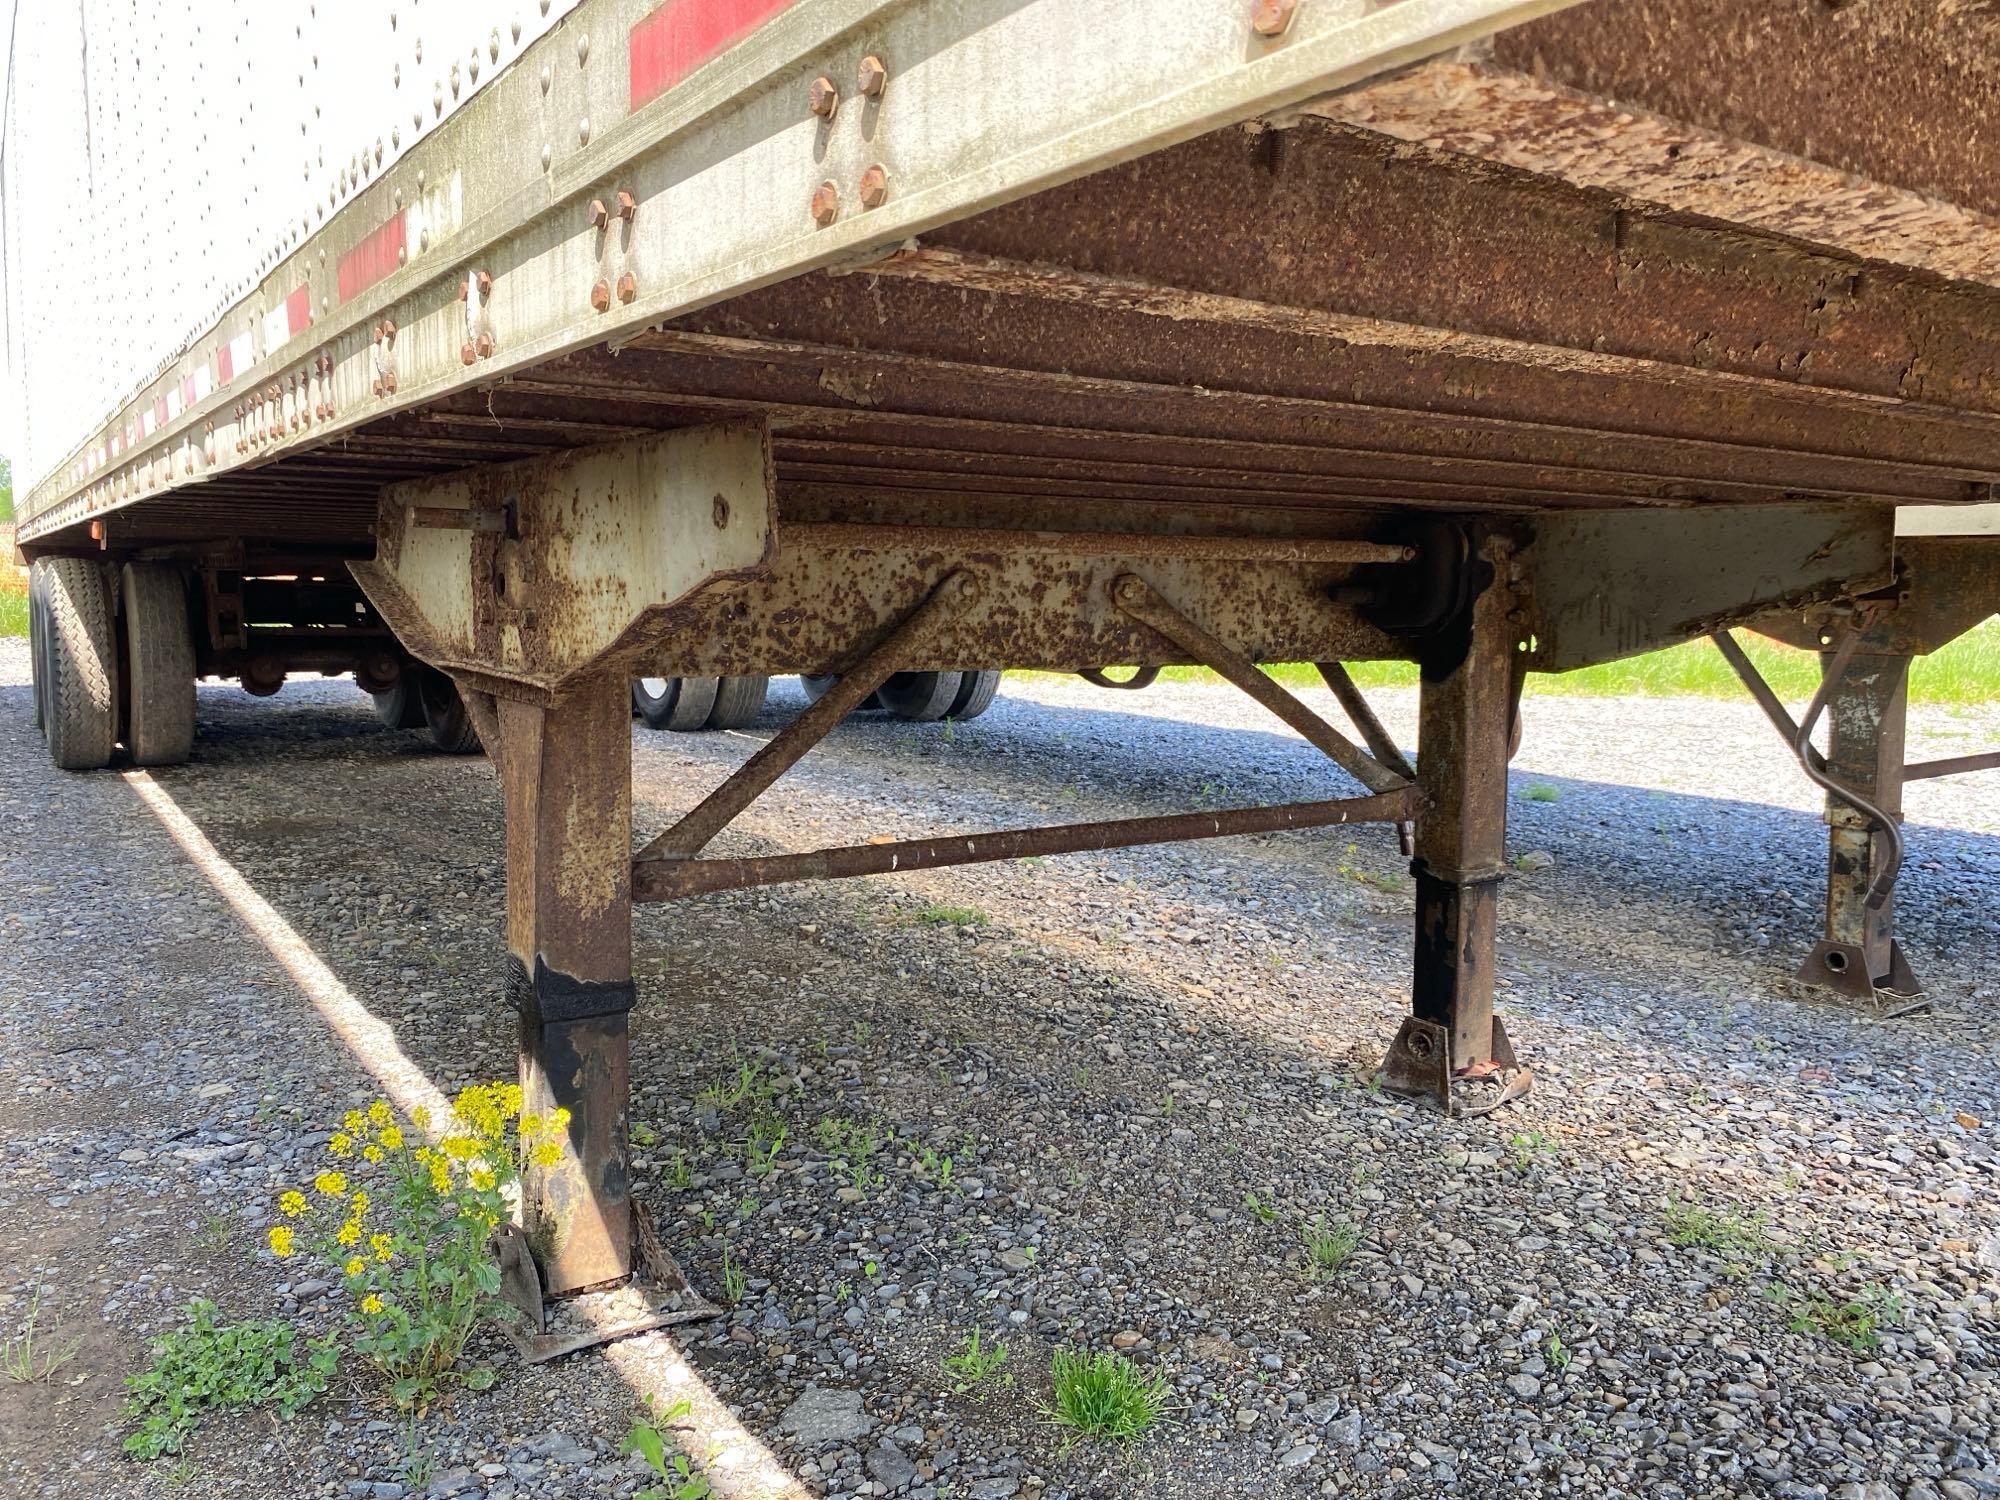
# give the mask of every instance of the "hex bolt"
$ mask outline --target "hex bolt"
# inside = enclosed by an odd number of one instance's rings
[[[829,227],[836,221],[839,211],[839,201],[837,185],[831,179],[821,183],[812,195],[810,202],[811,216],[820,227]]]
[[[611,304],[612,290],[608,282],[599,279],[593,286],[590,293],[590,302],[593,309],[600,313],[607,312]]]
[[[601,199],[593,199],[589,206],[588,214],[590,226],[595,229],[602,230],[608,226],[609,214],[605,204]]]
[[[1115,580],[1112,586],[1112,598],[1121,608],[1144,604],[1148,591],[1146,583],[1136,575],[1124,574]]]
[[[1251,24],[1254,31],[1267,38],[1279,38],[1289,30],[1297,11],[1299,0],[1253,0],[1251,11]]]
[[[822,75],[813,80],[808,89],[809,113],[822,119],[831,120],[835,115],[839,100],[838,89],[829,77]]]
[[[474,346],[469,340],[461,344],[460,356],[462,364],[469,366],[475,362],[475,355]]]
[[[490,297],[493,283],[493,279],[489,271],[482,270],[477,273],[476,279],[478,295],[483,302]]]
[[[885,168],[878,163],[870,166],[862,173],[859,181],[858,196],[864,209],[873,209],[881,206],[886,200],[888,189],[888,176]]]
[[[961,574],[953,587],[958,602],[970,604],[980,593],[979,582],[969,574]]]
[[[390,370],[383,376],[383,383],[387,394],[394,394],[397,388],[397,377],[394,371]]]
[[[865,97],[874,98],[880,95],[886,83],[887,75],[886,67],[878,55],[868,54],[861,61],[857,75],[857,91]]]
[[[636,211],[636,198],[630,191],[622,189],[616,193],[617,212],[620,218],[628,222],[634,219]]]
[[[494,348],[494,341],[490,332],[482,331],[478,336],[476,343],[476,352],[479,358],[487,358],[492,355]]]
[[[628,304],[636,299],[636,279],[633,273],[628,271],[620,275],[616,288],[618,300],[622,303]]]

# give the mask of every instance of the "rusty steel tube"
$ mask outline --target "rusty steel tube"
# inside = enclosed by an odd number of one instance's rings
[[[1043,553],[1072,556],[1290,563],[1373,564],[1410,562],[1417,554],[1413,546],[1342,539],[1041,531],[831,522],[781,524],[778,541],[821,548],[878,551],[936,548],[959,554],[980,552]]]
[[[2000,750],[1977,754],[1915,763],[1904,766],[1903,777],[1905,781],[1936,778],[1990,769],[2000,768]]]
[[[1727,630],[1711,634],[1709,638],[1732,668],[1746,689],[1787,743],[1795,746],[1799,738],[1798,726],[1731,632]],[[1823,772],[1826,761],[1808,741],[1804,752],[1810,759],[1807,763]]]
[[[632,867],[633,900],[651,902],[807,879],[836,879],[1019,858],[1367,822],[1395,822],[1415,816],[1419,802],[1414,786],[1364,797],[1205,813],[1158,816],[830,848],[790,854],[726,859],[640,859]]]

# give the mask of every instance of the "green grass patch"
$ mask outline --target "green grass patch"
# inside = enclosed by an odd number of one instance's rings
[[[1677,1246],[1702,1248],[1716,1254],[1733,1269],[1766,1262],[1784,1247],[1769,1234],[1769,1218],[1762,1210],[1748,1215],[1727,1210],[1716,1212],[1690,1200],[1671,1197],[1663,1210],[1670,1242]]]
[[[1860,1354],[1880,1347],[1880,1328],[1900,1325],[1905,1311],[1901,1298],[1884,1286],[1870,1285],[1854,1297],[1838,1299],[1816,1291],[1802,1296],[1781,1283],[1767,1289],[1766,1295],[1787,1313],[1791,1332],[1815,1334]]]
[[[28,598],[25,591],[0,586],[0,637],[26,636],[28,632]]]
[[[1060,1350],[1052,1356],[1053,1403],[1045,1409],[1047,1417],[1071,1433],[1070,1443],[1093,1437],[1129,1443],[1154,1428],[1163,1410],[1170,1385],[1164,1372],[1149,1373],[1121,1354],[1105,1350],[1093,1355]]]
[[[1362,1236],[1359,1227],[1342,1220],[1336,1220],[1329,1224],[1322,1215],[1302,1226],[1301,1236],[1307,1254],[1309,1278],[1315,1281],[1337,1275],[1345,1266],[1361,1243]]]
[[[979,908],[931,903],[922,907],[914,913],[913,920],[918,923],[962,927],[986,927],[990,921],[989,916]]]
[[[1690,697],[1748,700],[1743,688],[1717,650],[1706,641],[1696,641],[1629,659],[1558,675],[1530,674],[1525,691],[1531,695],[1609,697]],[[1938,651],[1912,663],[1909,696],[1914,703],[1982,703],[2000,697],[2000,620],[1989,620]],[[1749,656],[1780,696],[1796,703],[1808,699],[1820,681],[1817,654],[1795,649],[1746,632],[1737,636]],[[1417,667],[1403,662],[1349,662],[1349,672],[1361,688],[1409,688],[1417,685]],[[1324,687],[1318,672],[1310,663],[1284,663],[1266,668],[1274,679],[1293,689]],[[1222,679],[1202,667],[1168,667],[1160,672],[1161,681],[1219,683]],[[1061,678],[1069,674],[1021,672],[1009,676]]]

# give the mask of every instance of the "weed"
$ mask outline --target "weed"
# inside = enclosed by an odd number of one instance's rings
[[[1789,1195],[1795,1195],[1805,1186],[1805,1176],[1796,1168],[1787,1168],[1780,1180],[1780,1190]]]
[[[1550,1365],[1559,1371],[1566,1371],[1570,1366],[1572,1357],[1558,1332],[1551,1330],[1547,1340],[1547,1358]]]
[[[1544,783],[1536,783],[1526,788],[1522,794],[1525,800],[1538,803],[1553,803],[1560,799],[1560,790],[1555,786]]]
[[[1355,864],[1353,860],[1359,845],[1350,841],[1336,867],[1336,873],[1343,877],[1390,894],[1401,893],[1406,887],[1405,878],[1393,872],[1376,872]]]
[[[692,1164],[685,1152],[677,1149],[667,1166],[664,1174],[667,1186],[676,1191],[684,1191],[692,1186],[694,1174]]]
[[[929,903],[918,909],[914,916],[915,921],[927,924],[985,928],[991,921],[986,913],[976,907]]]
[[[950,1189],[954,1171],[954,1158],[949,1155],[941,1155],[933,1148],[926,1146],[919,1153],[919,1166],[924,1173],[934,1178],[941,1189]]]
[[[228,1249],[233,1233],[233,1226],[230,1217],[216,1212],[205,1217],[197,1234],[197,1244],[203,1250],[212,1254],[219,1254]]]
[[[81,1339],[38,1343],[38,1323],[42,1290],[39,1284],[31,1295],[22,1333],[0,1346],[0,1372],[9,1382],[18,1384],[49,1383],[56,1372],[73,1360]]]
[[[406,1416],[402,1433],[404,1454],[400,1469],[402,1480],[408,1489],[420,1491],[428,1485],[434,1469],[434,1461],[428,1445],[418,1424],[415,1413]]]
[[[1160,1110],[1163,1117],[1172,1117],[1176,1111],[1177,1103],[1175,1095],[1171,1092],[1167,1092],[1161,1097]]]
[[[146,1460],[177,1452],[211,1409],[239,1410],[273,1404],[288,1418],[323,1391],[339,1359],[338,1335],[329,1335],[301,1346],[291,1325],[281,1320],[251,1320],[219,1326],[215,1303],[200,1298],[187,1307],[188,1326],[154,1339],[152,1365],[126,1380],[130,1393],[121,1414],[139,1424],[123,1441],[124,1451]]]
[[[1277,1213],[1275,1209],[1261,1201],[1255,1193],[1245,1192],[1243,1199],[1243,1205],[1261,1225],[1275,1222]]]
[[[878,1262],[872,1259],[863,1264],[863,1274],[871,1282],[879,1279],[880,1269]]]
[[[775,1170],[775,1159],[787,1136],[787,1128],[780,1122],[767,1139],[761,1139],[755,1130],[748,1144],[749,1150],[748,1171],[752,1177],[759,1178],[768,1176]]]
[[[1702,1248],[1717,1254],[1734,1271],[1749,1263],[1763,1263],[1783,1247],[1768,1234],[1768,1217],[1762,1210],[1746,1216],[1732,1211],[1713,1212],[1691,1201],[1670,1196],[1663,1212],[1671,1244]]]
[[[709,1500],[715,1493],[710,1481],[700,1472],[675,1437],[673,1452],[668,1452],[667,1439],[659,1424],[670,1424],[684,1419],[691,1413],[691,1404],[683,1397],[661,1412],[655,1414],[649,1401],[645,1412],[635,1419],[622,1450],[638,1454],[662,1482],[638,1492],[634,1500]]]
[[[1165,1373],[1148,1373],[1122,1354],[1106,1350],[1093,1354],[1059,1350],[1052,1358],[1053,1404],[1044,1408],[1044,1414],[1071,1434],[1066,1447],[1089,1437],[1129,1442],[1143,1436],[1158,1422],[1170,1387]]]
[[[1311,1279],[1318,1280],[1336,1275],[1342,1270],[1360,1244],[1362,1235],[1359,1226],[1338,1219],[1329,1225],[1322,1214],[1304,1225],[1301,1232],[1308,1259],[1308,1272]]]
[[[741,1266],[735,1262],[729,1246],[724,1244],[721,1271],[725,1295],[729,1305],[735,1306],[741,1303],[747,1290],[747,1277]]]
[[[999,1386],[1012,1387],[1012,1375],[1002,1371],[1010,1355],[1006,1343],[996,1340],[990,1343],[983,1342],[981,1332],[976,1329],[965,1337],[958,1351],[941,1359],[941,1366],[945,1374],[953,1380],[952,1394],[962,1395],[996,1378]]]
[[[1905,1311],[1901,1297],[1879,1284],[1868,1286],[1853,1298],[1836,1299],[1818,1291],[1802,1296],[1780,1283],[1766,1289],[1766,1296],[1789,1313],[1789,1328],[1796,1333],[1814,1333],[1858,1353],[1874,1350],[1880,1345],[1880,1328],[1899,1324]]]
[[[642,1121],[634,1119],[630,1121],[628,1128],[629,1137],[632,1145],[642,1150],[650,1150],[658,1145],[660,1138],[657,1130]]]
[[[191,1457],[183,1456],[164,1476],[165,1484],[175,1488],[181,1488],[190,1484],[200,1471]]]
[[[1525,1172],[1541,1159],[1555,1153],[1556,1144],[1552,1137],[1537,1128],[1515,1133],[1509,1139],[1507,1163],[1518,1172]]]
[[[1079,1063],[1072,1068],[1071,1078],[1074,1087],[1080,1090],[1087,1089],[1089,1085],[1091,1074],[1089,1064]]]
[[[852,1298],[852,1288],[845,1280],[836,1283],[833,1294],[837,1302],[843,1306]]]
[[[828,1116],[819,1121],[814,1131],[816,1143],[847,1172],[851,1185],[858,1191],[865,1191],[882,1180],[872,1164],[881,1147],[881,1138],[874,1124],[863,1125],[841,1116]]]
[[[761,1206],[761,1201],[754,1195],[746,1194],[739,1201],[737,1205],[736,1214],[739,1220],[747,1221],[755,1216]]]
[[[762,1063],[755,1060],[738,1061],[735,1076],[721,1079],[698,1092],[697,1103],[720,1110],[726,1110],[753,1098],[763,1102],[773,1099],[778,1091],[777,1081],[765,1077]]]

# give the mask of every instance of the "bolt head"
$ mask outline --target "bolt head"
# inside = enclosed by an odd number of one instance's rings
[[[1254,31],[1267,38],[1276,38],[1284,35],[1292,23],[1298,9],[1298,0],[1253,0],[1251,11],[1251,24]]]
[[[810,113],[818,118],[831,120],[836,112],[839,98],[837,87],[829,77],[823,75],[814,79],[808,88],[808,103]]]
[[[600,280],[593,285],[590,294],[590,302],[593,309],[600,313],[608,311],[611,302],[612,290],[607,282]]]
[[[394,370],[384,373],[383,383],[387,393],[394,394],[397,388],[397,378]]]
[[[601,199],[593,199],[589,205],[588,216],[591,227],[601,230],[607,226],[609,221],[609,214],[605,204]]]
[[[881,206],[886,200],[888,189],[888,176],[885,168],[880,163],[869,166],[861,175],[858,192],[862,206],[866,209],[873,209]]]
[[[886,83],[887,75],[886,68],[880,57],[869,53],[860,63],[857,75],[857,86],[859,93],[866,97],[879,97]]]
[[[616,195],[617,212],[620,218],[629,222],[634,218],[636,211],[636,198],[630,191],[620,189]]]
[[[469,340],[461,345],[461,363],[468,366],[475,362],[475,353],[473,344]]]
[[[493,278],[489,272],[482,270],[477,273],[476,281],[478,294],[482,301],[490,297],[493,283]]]
[[[625,272],[619,278],[616,289],[618,299],[621,303],[628,304],[636,299],[636,279],[633,273]]]
[[[815,189],[810,201],[810,212],[815,223],[821,227],[831,226],[838,218],[839,208],[839,198],[837,185],[829,179],[823,182]]]
[[[479,358],[487,358],[492,355],[494,348],[494,341],[490,332],[481,331],[476,341],[476,352]]]

